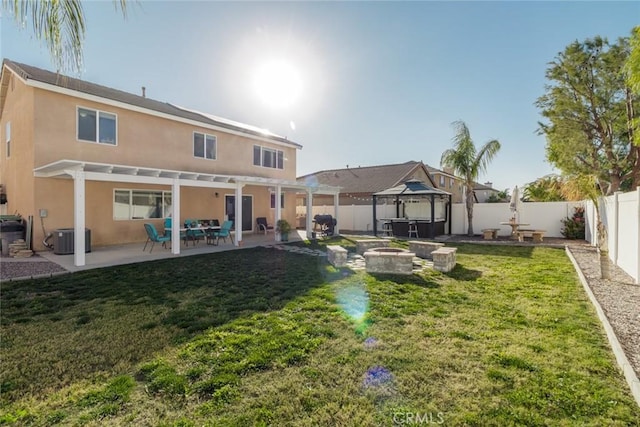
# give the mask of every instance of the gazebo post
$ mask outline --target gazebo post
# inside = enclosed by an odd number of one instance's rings
[[[373,198],[373,228],[374,236],[377,237],[377,211],[376,207],[377,197],[374,193]]]
[[[450,194],[448,197],[448,234],[451,235],[452,233],[452,197]]]
[[[399,195],[396,195],[395,201],[396,203],[396,218],[400,218],[399,205],[400,205],[399,200]]]

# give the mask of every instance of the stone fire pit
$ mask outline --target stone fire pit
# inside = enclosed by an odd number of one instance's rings
[[[377,273],[400,274],[408,275],[412,274],[413,268],[413,259],[416,254],[405,249],[387,247],[369,248],[364,254],[366,270],[369,273]]]

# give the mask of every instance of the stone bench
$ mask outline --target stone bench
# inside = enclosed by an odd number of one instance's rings
[[[449,272],[455,267],[456,263],[456,256],[457,248],[451,247],[444,247],[432,252],[432,254],[434,265],[434,269],[443,272]]]
[[[519,242],[523,242],[525,237],[527,237],[531,236],[533,242],[543,242],[543,238],[546,231],[547,230],[535,230],[525,229],[521,229],[516,232],[517,236]]]
[[[443,243],[424,241],[409,241],[409,251],[415,253],[417,257],[425,259],[432,259],[432,252],[441,248],[445,246]]]
[[[338,245],[327,245],[327,255],[329,263],[336,267],[342,267],[346,265],[348,252],[346,249]]]
[[[370,249],[375,248],[385,247],[389,247],[390,241],[383,239],[367,239],[365,240],[356,240],[356,250],[357,254],[362,255]]]
[[[366,273],[377,273],[394,274],[411,275],[413,272],[413,259],[416,254],[403,250],[399,250],[402,252],[384,252],[368,251],[364,253]]]
[[[484,239],[487,240],[493,240],[497,239],[498,235],[498,233],[500,229],[494,228],[490,228],[486,229],[482,229]]]

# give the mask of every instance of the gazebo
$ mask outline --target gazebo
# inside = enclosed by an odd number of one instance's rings
[[[445,234],[445,224],[448,224],[448,234],[451,234],[451,193],[429,186],[419,180],[409,180],[399,185],[373,194],[373,227],[374,235],[378,237],[378,222],[376,205],[379,199],[392,200],[396,207],[396,213],[395,218],[381,218],[380,220],[391,225],[394,236],[409,237],[410,224],[412,229],[412,237],[424,237],[433,238],[437,235]]]

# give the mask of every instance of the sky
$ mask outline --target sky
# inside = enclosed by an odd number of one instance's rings
[[[144,85],[147,97],[268,129],[304,146],[297,154],[297,177],[326,169],[421,161],[439,169],[442,152],[452,147],[453,121],[465,121],[477,148],[495,138],[503,146],[478,182],[491,182],[498,191],[521,186],[556,171],[545,159],[545,138],[536,132],[542,118],[534,103],[545,91],[547,65],[570,43],[600,35],[612,41],[629,35],[632,28],[640,23],[640,2],[630,2],[519,2],[434,2],[286,2],[130,1],[125,19],[110,1],[84,2],[87,29],[82,74],[66,73],[102,85],[138,94]],[[55,71],[46,46],[34,38],[29,25],[19,25],[4,12],[0,21],[0,57]]]

